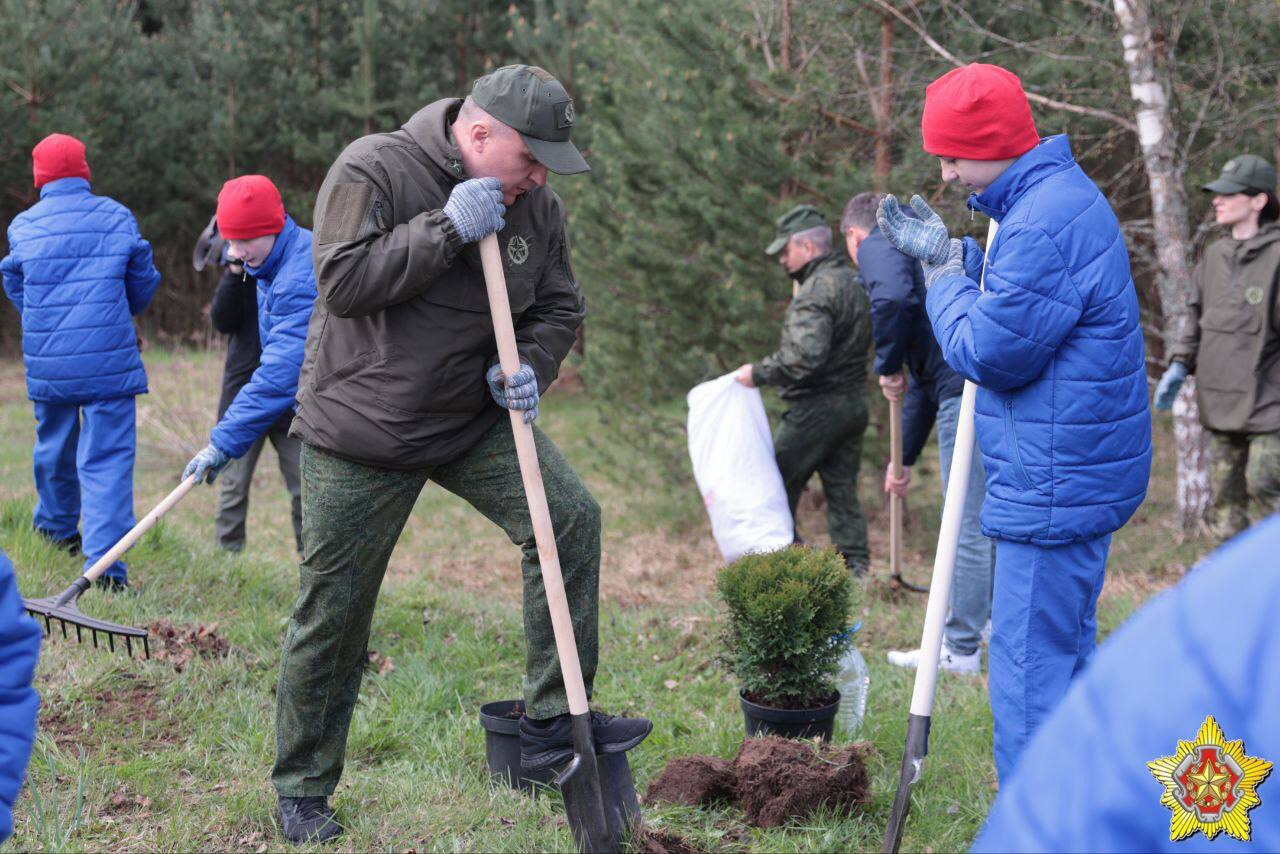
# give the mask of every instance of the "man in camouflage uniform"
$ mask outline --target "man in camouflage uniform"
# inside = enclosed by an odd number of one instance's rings
[[[863,436],[868,423],[868,404],[864,387],[872,333],[869,299],[855,272],[840,253],[832,251],[832,230],[815,206],[800,205],[778,219],[776,237],[766,250],[793,278],[793,298],[787,310],[779,350],[757,363],[744,365],[736,372],[737,381],[748,387],[777,386],[781,397],[790,404],[775,437],[775,453],[793,515],[804,486],[815,472],[820,476],[827,503],[830,538],[856,576],[864,574],[869,562],[866,521],[857,493]]]
[[[284,643],[278,692],[276,762],[272,773],[287,841],[324,841],[342,832],[327,802],[342,771],[347,736],[364,667],[373,610],[388,561],[419,493],[429,479],[467,500],[521,547],[526,642],[524,696],[527,715],[520,720],[522,761],[528,769],[550,768],[572,757],[569,716],[528,507],[506,409],[524,410],[526,423],[536,417],[538,397],[554,380],[586,310],[571,267],[561,199],[545,186],[548,169],[566,175],[590,168],[570,141],[574,105],[557,81],[539,67],[507,66],[477,80],[470,97],[442,99],[420,110],[396,132],[369,135],[352,143],[332,166],[317,196],[314,255],[318,296],[308,333],[293,435],[302,440],[303,554],[300,591]],[[551,440],[533,428],[587,692],[596,673],[600,508]],[[502,255],[522,368],[508,378],[500,371],[477,241],[496,231]],[[591,713],[598,751],[617,754],[638,744],[652,727],[644,718],[617,718]]]
[[[1219,178],[1202,189],[1212,194],[1216,221],[1231,231],[1208,246],[1194,272],[1187,316],[1172,350],[1170,364],[1157,389],[1154,405],[1161,410],[1170,408],[1187,374],[1195,373],[1200,419],[1210,434],[1213,501],[1211,528],[1218,539],[1228,539],[1249,526],[1249,500],[1254,498],[1263,515],[1280,510],[1280,221],[1280,203],[1276,196],[1276,172],[1264,158],[1246,154],[1230,159]]]

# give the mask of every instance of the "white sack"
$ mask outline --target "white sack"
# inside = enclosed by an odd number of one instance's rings
[[[732,562],[747,553],[781,549],[793,543],[793,523],[783,482],[776,464],[768,421],[759,390],[744,387],[729,374],[698,385],[688,393],[688,442],[695,477],[711,521],[713,534],[726,562]]]

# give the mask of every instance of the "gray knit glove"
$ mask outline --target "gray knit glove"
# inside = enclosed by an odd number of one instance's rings
[[[927,290],[938,280],[947,276],[965,276],[964,258],[964,245],[960,239],[950,239],[947,244],[947,252],[943,260],[937,264],[933,264],[926,261],[922,263],[925,279],[925,286]]]
[[[897,249],[929,265],[943,263],[950,252],[948,244],[949,236],[944,222],[919,195],[913,195],[910,205],[919,219],[908,217],[901,209],[895,196],[890,194],[883,199],[877,211],[877,222],[883,234]]]
[[[476,242],[491,233],[499,231],[505,227],[503,197],[500,181],[495,177],[465,180],[454,188],[443,208],[443,212],[451,221],[459,237],[466,243]]]
[[[503,375],[500,363],[491,366],[486,373],[486,378],[492,397],[497,404],[509,410],[523,411],[523,421],[527,424],[535,420],[539,413],[539,396],[537,378],[531,366],[522,362],[519,370],[508,378]]]

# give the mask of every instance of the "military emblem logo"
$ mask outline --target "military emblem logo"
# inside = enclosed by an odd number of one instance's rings
[[[521,265],[526,261],[529,255],[529,244],[528,240],[518,235],[513,235],[509,240],[507,246],[507,251],[508,257],[512,264]]]
[[[1263,289],[1258,286],[1251,286],[1246,289],[1245,295],[1246,302],[1250,305],[1257,305],[1261,303],[1263,299]]]
[[[1219,725],[1212,716],[1207,716],[1193,741],[1178,741],[1176,754],[1147,762],[1150,771],[1164,787],[1160,803],[1171,810],[1170,841],[1180,841],[1200,832],[1211,841],[1220,831],[1240,841],[1249,842],[1251,833],[1248,811],[1262,803],[1256,790],[1272,770],[1272,763],[1257,757],[1246,756],[1243,740],[1227,741]]]

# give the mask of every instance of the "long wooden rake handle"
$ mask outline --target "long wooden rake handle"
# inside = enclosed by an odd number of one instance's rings
[[[196,476],[192,475],[184,480],[148,513],[105,554],[87,570],[83,574],[83,578],[89,582],[93,582],[100,576],[122,556],[196,485]]]
[[[903,533],[903,498],[896,493],[890,493],[890,568],[892,577],[901,578],[902,561],[901,556]],[[903,402],[900,398],[890,401],[891,474],[896,479],[901,479],[903,472],[902,460],[903,456],[902,414]]]
[[[570,713],[574,715],[586,715],[589,708],[553,530],[531,425],[524,423],[522,411],[508,410],[540,560],[540,566]],[[520,370],[520,364],[502,261],[496,235],[491,234],[480,240],[480,252],[502,372],[508,377]]]

